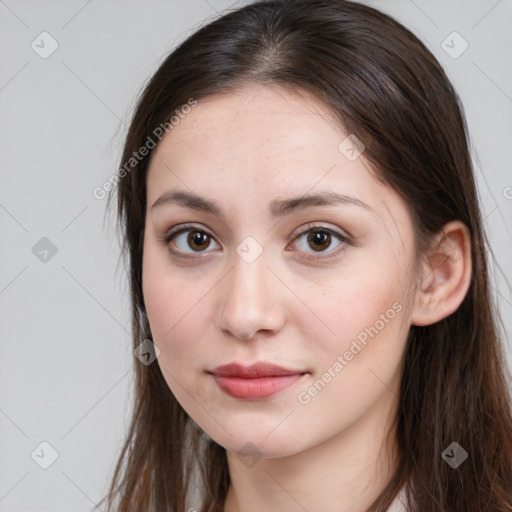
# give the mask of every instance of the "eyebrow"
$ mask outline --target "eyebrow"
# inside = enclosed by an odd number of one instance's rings
[[[373,210],[369,205],[354,197],[330,191],[320,193],[312,194],[286,199],[278,200],[273,200],[270,204],[269,209],[270,215],[274,218],[278,218],[283,217],[295,211],[316,206],[325,206],[338,204],[358,206],[373,212]],[[213,201],[192,193],[181,191],[172,191],[164,194],[157,199],[153,204],[151,208],[152,210],[165,204],[174,204],[196,210],[212,214],[224,220],[225,220],[225,214],[221,208]]]

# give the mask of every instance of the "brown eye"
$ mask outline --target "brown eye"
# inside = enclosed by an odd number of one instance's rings
[[[189,234],[187,238],[187,242],[189,246],[195,250],[201,251],[208,247],[210,239],[209,235],[203,232],[199,231],[189,231]]]
[[[307,241],[310,247],[312,247],[315,251],[319,251],[323,250],[327,248],[331,245],[331,234],[325,231],[310,231],[308,234]]]
[[[303,232],[296,237],[295,243],[302,252],[312,254],[312,256],[306,256],[306,258],[313,259],[326,258],[335,255],[347,245],[350,244],[349,238],[332,229],[321,226],[316,227],[312,227],[308,230]],[[335,247],[328,251],[331,247]]]
[[[178,255],[182,255],[204,252],[211,246],[214,241],[213,237],[205,231],[196,228],[182,227],[183,228],[170,234],[164,239],[169,246],[170,251]]]

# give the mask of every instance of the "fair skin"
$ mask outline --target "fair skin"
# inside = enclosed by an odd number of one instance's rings
[[[352,162],[337,147],[347,136],[324,104],[304,92],[293,93],[277,86],[249,86],[201,100],[160,142],[152,156],[147,179],[147,205],[143,260],[143,292],[154,343],[161,351],[157,361],[172,392],[193,420],[214,440],[227,450],[231,484],[223,512],[263,512],[286,511],[363,512],[383,490],[396,468],[392,423],[397,406],[405,346],[410,326],[433,324],[456,310],[466,294],[471,278],[468,228],[458,221],[449,222],[438,236],[436,250],[419,264],[414,257],[414,230],[407,206],[397,193],[376,181],[363,154]],[[257,400],[234,398],[221,390],[207,371],[234,361],[249,365],[259,360],[306,372],[294,385],[269,397]],[[270,202],[328,191],[353,197],[366,204],[341,203],[296,209],[276,219],[269,212]],[[154,201],[172,190],[195,194],[216,203],[225,217],[166,201],[153,208]],[[352,358],[346,351],[373,326],[373,335]],[[162,241],[169,229],[191,222],[193,226],[170,242]],[[264,251],[249,262],[237,248],[250,235],[241,247],[254,256],[259,247]],[[310,229],[314,228],[326,237],[315,244]],[[345,243],[326,228],[349,239]],[[323,384],[319,391],[314,386],[321,379]]]

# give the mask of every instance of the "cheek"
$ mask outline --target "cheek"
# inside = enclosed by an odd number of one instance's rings
[[[407,296],[401,284],[406,277],[398,262],[369,263],[358,268],[358,272],[333,280],[328,287],[324,287],[322,293],[314,302],[312,297],[310,302],[315,305],[315,311],[328,327],[327,336],[321,339],[322,349],[318,352],[322,354],[321,367],[328,367],[334,363],[339,355],[346,355],[345,359],[352,366],[363,366],[367,368],[369,363],[381,366],[390,360],[390,355],[394,354],[394,359],[399,359],[407,333],[406,302]]]
[[[346,427],[382,400],[393,398],[398,391],[400,368],[408,330],[407,311],[403,291],[396,278],[398,268],[396,263],[394,268],[387,267],[387,271],[366,269],[364,275],[345,276],[324,289],[315,302],[315,311],[329,327],[328,336],[315,336],[312,329],[304,335],[310,340],[316,340],[306,349],[313,358],[315,372],[303,387],[297,390],[296,396],[298,411],[306,411],[310,417],[321,417],[325,419],[325,428],[333,433]],[[318,325],[318,320],[311,316],[314,325]]]
[[[201,339],[207,331],[208,319],[207,305],[208,301],[207,291],[211,288],[204,276],[196,280],[189,272],[172,269],[169,263],[162,262],[162,257],[148,249],[144,256],[143,269],[143,288],[144,300],[154,342],[162,352],[158,358],[160,365],[173,375],[182,376],[196,368],[201,360],[198,356],[202,347],[198,346],[197,341]]]

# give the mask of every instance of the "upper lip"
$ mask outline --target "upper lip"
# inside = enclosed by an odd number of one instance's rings
[[[219,366],[209,372],[217,376],[228,377],[251,378],[274,376],[282,376],[307,373],[299,370],[288,369],[269,363],[260,362],[247,366],[237,363],[232,363]]]

